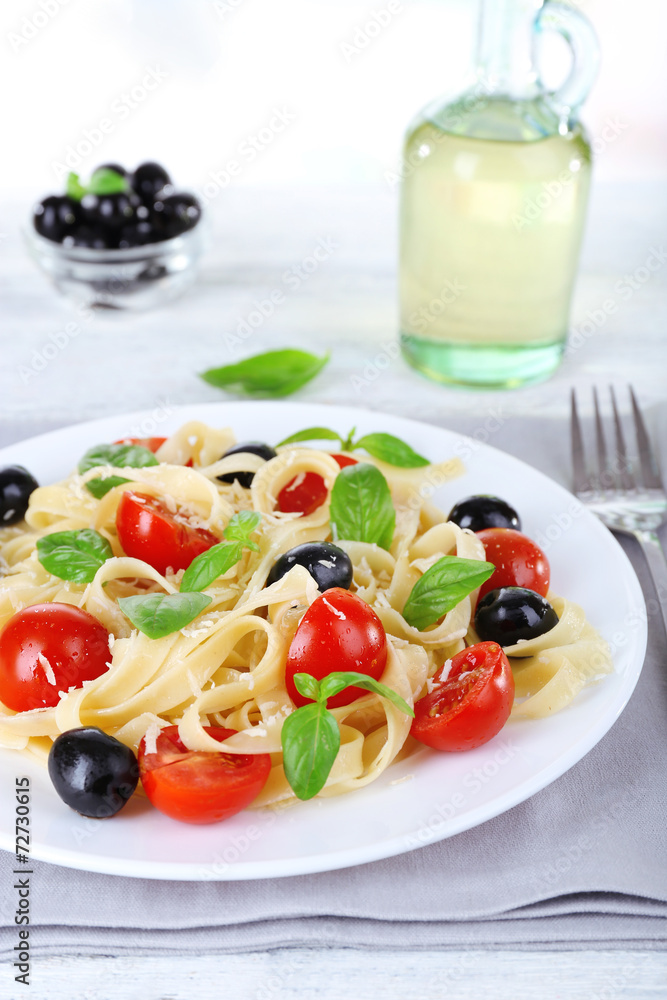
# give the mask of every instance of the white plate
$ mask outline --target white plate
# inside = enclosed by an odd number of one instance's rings
[[[567,709],[548,720],[510,722],[496,738],[476,751],[459,754],[439,754],[426,749],[387,770],[375,783],[353,794],[298,804],[282,811],[246,811],[219,825],[196,827],[171,821],[138,796],[113,820],[89,820],[66,808],[52,789],[47,773],[15,751],[0,751],[0,847],[14,852],[14,777],[31,776],[31,854],[35,858],[79,869],[130,876],[180,880],[243,879],[285,876],[336,869],[393,856],[475,827],[534,795],[580,760],[607,732],[626,705],[640,674],[646,643],[644,600],[632,567],[612,535],[557,484],[515,458],[451,432],[397,417],[354,409],[289,403],[254,402],[201,405],[175,410],[156,425],[163,413],[140,413],[99,420],[50,433],[0,451],[0,464],[24,463],[43,484],[65,477],[88,446],[129,436],[167,435],[193,417],[215,426],[232,425],[239,439],[281,440],[287,434],[308,426],[330,426],[345,433],[355,424],[359,434],[382,430],[399,435],[434,462],[458,454],[466,464],[468,475],[439,489],[433,498],[446,512],[461,497],[482,492],[503,496],[519,510],[526,534],[545,543],[551,564],[553,590],[583,605],[590,620],[613,645],[616,634],[615,674],[584,690]],[[617,633],[624,627],[623,645]]]

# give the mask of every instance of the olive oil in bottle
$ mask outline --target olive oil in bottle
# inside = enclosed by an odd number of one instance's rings
[[[402,171],[400,255],[400,307],[402,348],[408,362],[435,379],[476,385],[511,386],[545,377],[557,366],[563,352],[587,206],[591,169],[590,147],[580,124],[564,116],[551,95],[541,89],[535,73],[528,72],[537,15],[543,0],[496,0],[481,11],[492,14],[482,26],[480,60],[491,74],[478,73],[476,82],[458,101],[426,109],[407,134]]]

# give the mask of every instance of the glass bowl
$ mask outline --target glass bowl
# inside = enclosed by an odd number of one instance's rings
[[[159,306],[181,295],[192,283],[196,276],[198,263],[205,244],[204,220],[200,219],[194,228],[178,237],[142,246],[123,249],[96,249],[72,246],[68,247],[42,237],[30,225],[23,231],[30,254],[42,270],[61,293],[81,304],[112,309],[140,310]]]

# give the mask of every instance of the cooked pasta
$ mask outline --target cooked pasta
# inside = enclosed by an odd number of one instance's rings
[[[269,587],[264,584],[277,557],[301,543],[332,540],[328,497],[341,468],[329,453],[308,447],[284,445],[270,461],[249,453],[218,458],[236,442],[232,433],[191,421],[163,443],[156,455],[160,464],[143,468],[98,467],[33,492],[24,523],[0,530],[0,552],[6,572],[0,583],[0,627],[23,608],[49,601],[75,605],[94,615],[110,633],[109,669],[98,678],[62,692],[57,706],[16,713],[3,707],[0,717],[0,745],[33,754],[44,761],[57,734],[82,726],[97,726],[136,750],[143,737],[150,747],[163,727],[177,724],[182,742],[191,750],[220,750],[205,728],[220,725],[236,731],[224,748],[235,754],[271,753],[273,769],[256,806],[272,804],[293,797],[282,766],[280,727],[294,708],[285,684],[285,661],[299,621],[318,593],[314,579],[299,565]],[[401,469],[365,457],[379,468],[389,484],[396,513],[395,531],[389,549],[365,542],[332,539],[348,554],[354,567],[352,588],[379,616],[388,636],[388,660],[381,680],[411,705],[423,694],[436,669],[477,638],[470,627],[477,591],[464,598],[436,624],[421,632],[407,623],[401,612],[416,580],[445,554],[484,561],[484,548],[476,536],[452,523],[427,498],[431,487],[465,472],[457,458],[421,468]],[[159,572],[144,561],[124,555],[116,528],[116,514],[123,492],[134,490],[157,498],[180,517],[220,538],[233,515],[246,509],[263,515],[255,536],[259,551],[245,550],[239,562],[205,589],[212,602],[189,625],[155,640],[132,627],[117,599],[136,594],[177,592],[184,570]],[[588,681],[612,669],[608,647],[575,604],[549,596],[560,622],[542,637],[506,649],[514,668],[517,698],[513,715],[535,719],[563,708]],[[372,692],[332,711],[340,726],[341,747],[321,796],[337,795],[368,784],[416,745],[409,739],[410,719],[387,699]],[[37,541],[51,533],[93,528],[108,541],[113,553],[87,585],[65,581],[48,572],[38,559]],[[323,478],[328,498],[310,514],[284,513],[276,509],[276,497],[291,481],[310,472]],[[87,481],[118,474],[128,479],[96,500],[86,488]],[[217,480],[219,476],[240,470],[255,474],[250,488]]]

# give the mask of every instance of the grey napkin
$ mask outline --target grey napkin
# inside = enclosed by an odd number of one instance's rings
[[[626,546],[649,600],[649,645],[645,666],[633,697],[614,727],[588,755],[561,778],[523,804],[473,830],[395,858],[343,870],[306,876],[242,882],[169,882],[98,875],[35,862],[32,867],[32,944],[43,954],[175,953],[245,951],[287,946],[330,945],[370,948],[610,948],[646,949],[663,947],[667,941],[667,819],[665,807],[665,775],[667,771],[667,660],[664,635],[641,555],[629,541]],[[0,920],[0,952],[7,957],[16,943],[13,855],[0,853],[3,893]]]

